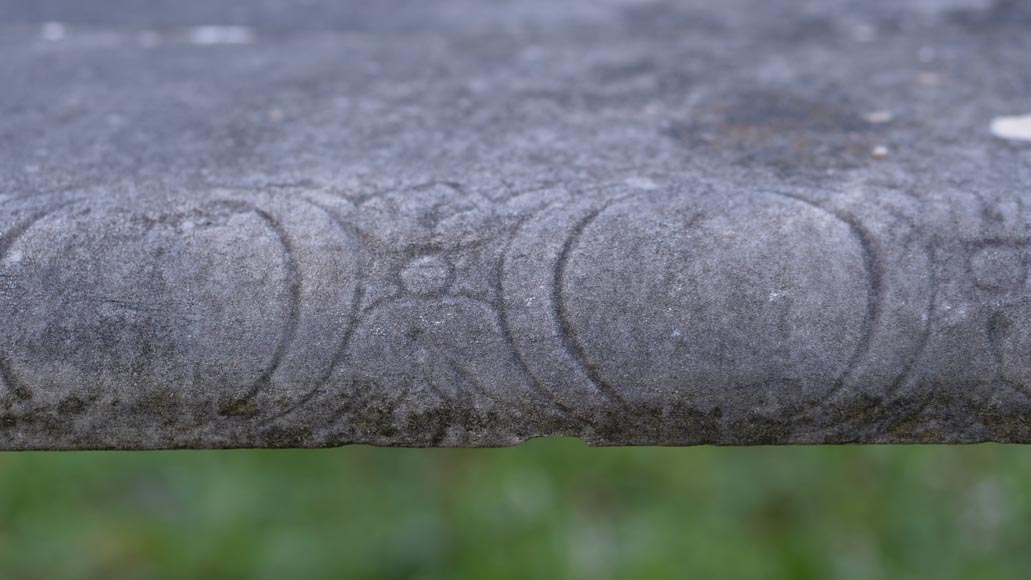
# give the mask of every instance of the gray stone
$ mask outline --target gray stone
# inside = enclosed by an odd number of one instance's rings
[[[1018,121],[1031,112],[1031,10],[1026,2],[999,0],[790,1],[532,0],[501,4],[470,0],[357,2],[0,0],[0,427],[0,449],[383,445],[494,446],[546,435],[574,435],[596,445],[1031,441],[1031,148]]]

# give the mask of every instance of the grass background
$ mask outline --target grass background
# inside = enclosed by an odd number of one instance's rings
[[[315,579],[323,578],[539,578],[543,579],[670,578],[879,579],[884,578],[1031,579],[1031,447],[984,445],[964,447],[588,448],[575,439],[546,439],[498,450],[415,450],[354,447],[327,450],[172,452],[0,453],[0,579],[124,578]]]

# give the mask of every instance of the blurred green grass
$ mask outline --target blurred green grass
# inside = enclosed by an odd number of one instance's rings
[[[66,578],[307,578],[501,578],[726,578],[823,579],[925,578],[970,580],[1031,577],[1031,447],[989,445],[962,447],[588,448],[575,439],[546,439],[503,450],[417,450],[352,447],[328,450],[47,453],[0,453],[0,578],[54,580]]]

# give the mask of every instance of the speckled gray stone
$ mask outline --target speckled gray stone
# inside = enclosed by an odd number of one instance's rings
[[[1021,0],[770,1],[581,0],[332,2],[0,0],[0,449],[322,446],[345,444],[507,446],[535,436],[570,435],[601,445],[1031,441],[1031,145],[1009,119],[1031,113],[1031,6]]]

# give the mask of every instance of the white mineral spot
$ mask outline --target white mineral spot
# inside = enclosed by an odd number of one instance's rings
[[[873,111],[863,115],[864,120],[872,124],[883,124],[888,123],[894,120],[894,114],[889,111]]]
[[[991,121],[990,129],[993,135],[999,138],[1010,140],[1027,141],[1031,141],[1031,114],[1014,116],[1005,116],[997,117]]]
[[[67,30],[64,24],[57,22],[46,22],[41,26],[40,33],[40,37],[44,40],[54,42],[63,40],[67,34]]]
[[[875,158],[882,159],[888,156],[890,150],[885,146],[879,145],[874,147],[871,151],[871,155]]]
[[[189,36],[190,40],[193,44],[204,45],[235,44],[248,44],[254,41],[254,31],[250,28],[242,26],[224,26],[207,25],[191,28]]]

